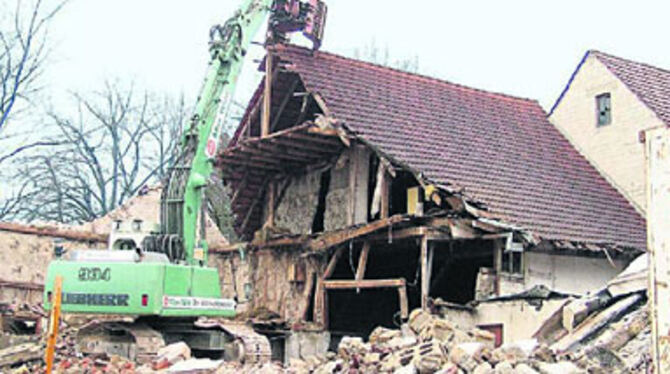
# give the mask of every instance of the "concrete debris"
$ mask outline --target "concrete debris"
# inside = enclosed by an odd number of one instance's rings
[[[573,363],[568,361],[563,361],[555,363],[538,363],[538,369],[541,374],[585,374],[588,372],[585,370],[580,368]]]
[[[532,339],[506,343],[496,349],[494,334],[477,328],[463,328],[452,321],[420,309],[412,311],[406,323],[398,329],[378,327],[372,331],[367,340],[360,337],[342,337],[335,353],[302,355],[302,359],[290,359],[287,366],[277,362],[263,364],[243,364],[212,359],[192,358],[191,350],[185,343],[179,342],[163,347],[152,362],[144,364],[133,362],[119,356],[102,354],[84,356],[76,350],[76,325],[71,322],[63,325],[57,346],[55,372],[63,374],[80,373],[174,373],[213,374],[232,373],[253,374],[278,373],[301,374],[365,373],[454,374],[493,374],[520,373],[524,374],[583,373],[595,374],[644,372],[649,366],[650,327],[647,305],[642,302],[643,295],[634,293],[611,299],[608,303],[586,308],[586,315],[571,319],[572,333],[568,332],[561,317],[564,311],[558,311],[551,317],[553,329],[563,332],[557,340],[542,336]],[[0,349],[0,373],[41,373],[44,369],[43,361],[45,342],[38,335],[24,336],[6,334],[1,336],[4,349]],[[555,350],[557,341],[575,341],[570,350]],[[590,326],[588,337],[581,331]],[[617,311],[617,317],[608,317],[613,310]],[[617,308],[623,302],[627,303],[625,308]]]
[[[398,330],[378,327],[371,333],[367,342],[358,337],[344,337],[339,344],[336,357],[324,360],[307,359],[303,360],[292,360],[287,370],[291,373],[415,373],[419,374],[448,373],[459,374],[463,373],[492,374],[523,373],[527,374],[548,373],[594,373],[596,368],[604,364],[592,356],[576,355],[571,362],[565,357],[558,357],[545,344],[541,344],[535,339],[514,342],[495,348],[493,335],[480,329],[461,329],[452,322],[441,318],[423,310],[415,310],[410,315],[407,325]]]
[[[189,359],[187,360],[178,362],[172,366],[166,371],[169,373],[192,374],[210,373],[221,367],[223,362],[222,360],[200,359]]]
[[[183,342],[177,342],[164,347],[158,350],[156,359],[152,362],[152,366],[154,370],[158,370],[167,368],[171,366],[180,361],[187,360],[191,358],[191,351],[189,347]]]
[[[41,358],[42,353],[40,345],[35,343],[26,343],[6,348],[0,351],[0,368],[11,366],[39,359]]]

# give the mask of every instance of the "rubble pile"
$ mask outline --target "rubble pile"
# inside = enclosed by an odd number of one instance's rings
[[[409,320],[400,330],[396,330],[379,327],[370,334],[368,342],[356,337],[344,337],[340,343],[337,352],[324,357],[311,356],[303,360],[291,360],[288,371],[295,374],[310,373],[321,374],[340,373],[379,373],[418,374],[435,373],[446,374],[469,373],[477,374],[524,373],[540,373],[544,374],[563,373],[622,373],[626,370],[624,365],[603,365],[604,359],[594,359],[595,351],[590,354],[557,355],[545,345],[538,344],[536,340],[521,341],[494,348],[494,334],[478,329],[462,330],[449,321],[430,314],[429,312],[418,309],[411,313]],[[609,360],[618,363],[616,357]]]
[[[400,329],[376,328],[366,341],[358,337],[346,337],[342,339],[336,352],[290,360],[286,367],[277,362],[255,365],[243,365],[239,363],[193,357],[188,346],[182,342],[171,344],[159,350],[155,358],[149,362],[133,362],[119,356],[103,354],[84,356],[76,350],[76,335],[79,323],[64,321],[56,348],[54,372],[63,374],[84,373],[111,373],[116,374],[147,373],[227,373],[260,374],[282,373],[301,374],[353,373],[357,374],[374,373],[420,374],[433,373],[449,374],[554,373],[629,373],[643,371],[648,367],[649,327],[647,305],[639,305],[621,318],[604,326],[599,334],[571,345],[579,349],[561,350],[555,348],[562,345],[561,339],[569,339],[572,334],[564,334],[557,342],[533,339],[507,343],[495,349],[495,336],[490,332],[475,328],[464,330],[449,320],[420,309],[413,311]],[[4,334],[5,345],[0,348],[0,373],[44,373],[45,369],[43,360],[46,342],[38,336]],[[563,319],[553,318],[559,326]]]

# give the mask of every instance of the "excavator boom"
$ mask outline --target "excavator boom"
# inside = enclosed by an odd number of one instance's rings
[[[105,352],[145,358],[150,358],[162,344],[173,341],[184,341],[196,350],[223,351],[228,357],[252,362],[269,360],[270,345],[266,338],[245,326],[235,326],[222,318],[236,315],[236,299],[222,299],[219,274],[216,268],[207,267],[207,243],[203,233],[197,234],[198,218],[204,216],[204,192],[213,169],[222,127],[227,118],[247,48],[269,14],[267,44],[284,41],[286,32],[301,31],[319,47],[325,20],[325,6],[318,0],[244,0],[240,9],[225,23],[212,28],[210,34],[210,62],[192,117],[185,127],[181,141],[181,151],[172,167],[161,196],[161,219],[159,231],[150,230],[138,220],[131,223],[115,222],[107,250],[77,250],[69,252],[66,257],[51,262],[47,272],[44,295],[45,308],[50,309],[54,290],[54,278],[63,277],[62,298],[62,312],[67,313],[107,314],[133,316],[134,322],[101,322],[79,330],[79,344],[81,352],[96,353]],[[214,318],[210,320],[195,320],[204,317]]]

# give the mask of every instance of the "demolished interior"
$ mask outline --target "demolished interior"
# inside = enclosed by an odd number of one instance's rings
[[[262,65],[268,73],[256,91],[231,142],[219,155],[218,168],[229,188],[236,230],[242,241],[217,252],[224,276],[223,287],[253,314],[262,309],[290,324],[292,330],[311,329],[330,332],[332,348],[343,335],[367,336],[374,327],[399,325],[414,307],[431,308],[436,300],[459,304],[515,292],[540,284],[576,293],[591,289],[615,276],[644,246],[644,222],[639,215],[569,144],[548,122],[537,102],[482,91],[298,47],[281,45],[273,47]],[[554,277],[558,267],[577,273],[572,277]],[[421,97],[428,107],[413,107],[414,97]],[[459,160],[449,156],[457,151]]]

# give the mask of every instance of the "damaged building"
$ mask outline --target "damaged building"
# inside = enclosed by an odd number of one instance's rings
[[[230,190],[236,230],[242,242],[217,250],[211,260],[221,269],[224,295],[235,298],[250,317],[277,323],[265,323],[267,332],[280,334],[280,329],[315,333],[334,345],[344,335],[367,336],[376,325],[395,326],[415,307],[432,308],[447,303],[456,305],[518,293],[540,285],[564,294],[578,294],[602,287],[646,248],[645,220],[625,198],[607,182],[548,120],[538,102],[477,89],[291,45],[272,46],[262,65],[266,73],[228,147],[220,152],[217,167]],[[504,323],[491,325],[478,321],[503,336]],[[329,345],[322,339],[311,347]]]

